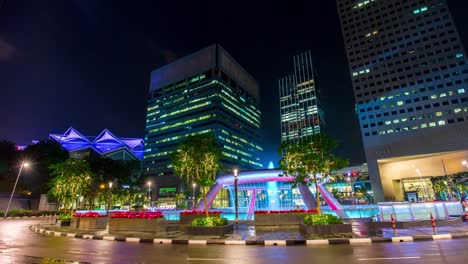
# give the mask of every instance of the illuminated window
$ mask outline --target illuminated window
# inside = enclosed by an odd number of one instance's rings
[[[444,120],[440,120],[439,122],[438,120],[438,125],[441,126],[446,124]]]
[[[427,124],[423,123],[425,124],[421,124],[421,128],[427,128]]]
[[[436,116],[442,116],[442,112],[436,112]]]
[[[458,89],[458,93],[461,94],[465,93],[465,89],[461,88],[463,89]]]
[[[436,123],[434,122],[430,122],[429,125],[431,127],[435,127],[436,125]]]

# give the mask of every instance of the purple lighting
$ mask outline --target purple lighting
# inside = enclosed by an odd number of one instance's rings
[[[106,155],[114,153],[121,150],[125,150],[137,159],[141,160],[143,157],[143,149],[144,143],[143,139],[133,138],[119,138],[112,134],[109,130],[105,129],[96,137],[88,137],[84,136],[72,127],[71,127],[63,134],[50,134],[50,138],[59,142],[67,151],[72,152],[78,151],[90,148],[101,155]]]
[[[289,182],[293,181],[293,177],[285,176],[278,176],[284,172],[281,170],[273,170],[259,170],[242,172],[238,174],[238,185],[246,184],[280,182]],[[218,178],[216,182],[211,188],[207,194],[207,199],[208,207],[210,207],[215,199],[220,190],[224,187],[234,185],[234,174],[228,174]],[[319,184],[318,189],[322,196],[333,211],[334,210],[338,215],[344,215],[343,207],[341,205],[327,189],[320,183]],[[308,187],[300,184],[298,187],[307,209],[311,209],[315,208],[316,202],[314,196]],[[255,202],[255,195],[251,195],[253,199],[249,202],[248,211],[249,218],[253,214]],[[196,210],[204,210],[204,204],[202,200],[196,207]],[[251,192],[255,193],[256,189],[253,187]]]

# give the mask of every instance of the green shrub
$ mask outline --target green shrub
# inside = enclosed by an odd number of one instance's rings
[[[0,217],[3,217],[4,216],[4,212],[2,211],[0,211]]]
[[[65,221],[71,221],[72,215],[70,214],[62,214],[58,216],[58,220]]]
[[[316,214],[309,214],[304,217],[304,223],[308,225],[320,225],[339,224],[343,224],[342,220],[339,218],[333,215],[325,214],[320,215]]]
[[[192,221],[192,226],[197,227],[209,227],[224,226],[228,224],[228,220],[226,218],[216,217],[199,217],[201,218],[197,218]]]

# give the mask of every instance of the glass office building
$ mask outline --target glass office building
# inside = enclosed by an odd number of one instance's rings
[[[279,80],[280,107],[281,121],[281,141],[297,141],[305,137],[321,132],[324,122],[323,113],[321,109],[318,96],[319,94],[317,88],[310,50],[293,57],[293,69],[292,73],[284,77]]]
[[[371,180],[376,201],[391,200],[403,200],[408,187],[407,181],[413,184],[422,183],[419,189],[425,188],[426,181],[419,180],[425,177],[447,175],[467,169],[461,164],[466,158],[468,147],[468,72],[467,57],[446,1],[438,0],[411,1],[405,0],[337,0],[337,4],[354,92],[358,116]],[[419,194],[430,198],[429,191]]]
[[[241,170],[257,169],[262,168],[260,157],[262,150],[260,137],[261,121],[261,113],[259,109],[259,87],[254,78],[245,70],[219,45],[212,45],[151,72],[150,96],[147,109],[144,162],[144,171],[151,176],[165,176],[169,179],[172,174],[172,169],[169,154],[177,148],[177,144],[188,136],[206,133],[211,133],[215,135],[222,147],[223,158],[222,163],[227,170],[237,167]],[[177,185],[176,181],[167,181],[161,185]]]

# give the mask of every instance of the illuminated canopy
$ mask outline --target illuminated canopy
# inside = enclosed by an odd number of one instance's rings
[[[122,150],[126,151],[132,155],[137,159],[141,160],[143,157],[143,149],[144,143],[143,139],[133,138],[119,138],[112,134],[109,130],[105,129],[96,137],[92,137],[84,136],[72,127],[71,127],[63,134],[50,134],[50,138],[58,141],[68,152],[74,152],[87,149],[91,149],[101,155],[108,155]]]

